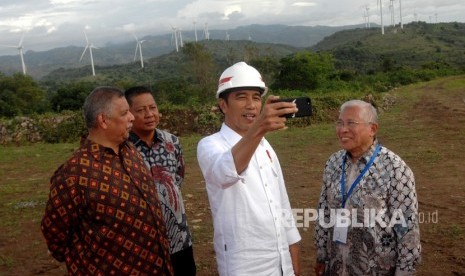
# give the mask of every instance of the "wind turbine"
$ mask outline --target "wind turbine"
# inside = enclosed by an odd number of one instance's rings
[[[179,27],[178,32],[178,33],[180,44],[180,46],[182,49],[183,45],[182,31]]]
[[[194,28],[195,40],[197,43],[198,39],[196,25],[196,21],[193,21]]]
[[[382,35],[384,35],[384,28],[383,17],[382,4],[382,0],[377,0],[378,6],[379,4],[380,15],[381,23],[381,27]]]
[[[394,0],[390,0],[389,8],[391,17],[391,24],[394,28],[395,27],[395,23],[394,10]]]
[[[366,12],[364,12],[362,16],[363,16],[364,20],[365,28],[368,28],[367,17]]]
[[[178,39],[177,28],[171,25],[170,25],[173,31],[172,36],[172,40],[171,40],[172,42],[174,38],[176,51],[177,52],[179,51],[178,44]]]
[[[87,50],[88,48],[89,50],[89,51],[91,63],[92,73],[94,77],[95,75],[94,61],[93,58],[92,49],[99,49],[92,44],[94,43],[90,43],[87,36],[86,32],[84,31],[85,36],[86,40],[86,45],[82,54],[80,58],[80,62],[81,62],[83,57]]]
[[[226,32],[226,40],[229,41],[230,40],[230,36],[228,32]]]
[[[371,27],[370,22],[370,18],[369,20],[370,16],[369,11],[370,7],[369,9],[368,5],[365,6],[366,11],[367,25],[369,29]]]
[[[209,36],[208,23],[205,23],[204,32],[204,36],[206,40],[209,40]]]
[[[402,0],[399,0],[399,8],[400,24],[402,30],[403,28],[402,13]]]
[[[23,47],[24,33],[23,33],[18,45],[17,46],[11,45],[3,45],[6,47],[12,48],[16,48],[19,52],[20,60],[21,58],[22,70],[23,74],[26,75],[26,66],[24,60],[23,51]]]
[[[145,40],[138,40],[137,36],[134,33],[133,35],[136,40],[136,45],[134,57],[134,62],[136,59],[137,53],[139,50],[140,58],[141,68],[144,68],[144,64],[142,51],[142,47],[141,47],[143,42],[145,42]]]

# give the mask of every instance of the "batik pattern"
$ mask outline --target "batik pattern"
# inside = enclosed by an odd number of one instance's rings
[[[401,158],[385,147],[382,147],[373,164],[356,187],[346,202],[345,209],[351,210],[356,209],[357,222],[363,222],[364,210],[371,210],[378,214],[385,213],[379,216],[380,221],[385,222],[384,228],[380,223],[358,227],[349,226],[346,245],[340,244],[333,241],[333,227],[325,228],[318,222],[315,228],[315,237],[317,248],[317,262],[328,262],[329,275],[394,275],[396,269],[402,272],[413,272],[420,261],[420,237],[418,215],[418,204],[414,176],[411,170]],[[343,159],[347,153],[344,149],[332,155],[326,163],[323,178],[323,185],[319,201],[318,210],[324,210],[324,223],[330,223],[330,209],[342,209],[342,197],[340,185]],[[347,180],[347,174],[355,165],[358,172],[362,171],[374,152],[378,143],[376,140],[370,150],[354,164],[347,160],[344,170]],[[399,220],[393,223],[393,218],[400,218],[400,213],[406,222],[403,227]],[[346,194],[352,182],[345,188]]]
[[[175,253],[192,246],[192,238],[189,230],[181,191],[181,187],[183,182],[185,169],[181,146],[178,138],[174,135],[162,130],[156,129],[156,133],[152,144],[149,146],[134,133],[131,133],[129,140],[134,144],[143,157],[147,165],[150,169],[155,180],[156,186],[167,228],[171,254]]]
[[[79,149],[54,174],[51,179],[50,193],[41,227],[50,252],[59,261],[65,261],[70,275],[173,275],[166,230],[152,178],[141,156],[132,145],[124,143],[119,147],[119,153],[87,140],[83,140]]]

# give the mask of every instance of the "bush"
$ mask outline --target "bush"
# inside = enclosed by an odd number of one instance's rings
[[[39,117],[37,121],[39,130],[41,136],[43,141],[47,143],[55,143],[74,142],[78,140],[81,136],[86,134],[87,131],[82,113],[83,112],[77,111],[74,112],[68,111],[57,114],[46,114]]]

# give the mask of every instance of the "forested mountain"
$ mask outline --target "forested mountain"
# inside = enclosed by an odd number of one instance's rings
[[[446,67],[465,69],[465,23],[450,23],[428,24],[424,22],[414,22],[404,25],[404,29],[389,27],[385,28],[385,35],[380,35],[380,28],[344,30],[329,36],[308,49],[314,51],[330,52],[334,57],[338,68],[363,73],[368,73],[381,70],[386,71],[401,68],[430,68],[435,69]]]
[[[149,83],[161,80],[180,78],[191,73],[193,67],[202,65],[193,63],[189,56],[197,58],[197,62],[204,62],[206,57],[199,61],[195,51],[205,51],[212,59],[207,61],[218,67],[217,72],[238,60],[250,61],[267,58],[268,66],[272,66],[281,58],[294,53],[305,50],[316,52],[323,52],[332,54],[337,69],[360,74],[391,71],[402,68],[429,68],[433,69],[450,68],[465,69],[465,60],[462,56],[465,52],[465,23],[451,23],[429,24],[421,21],[404,25],[404,29],[387,27],[385,34],[381,35],[379,28],[362,28],[339,31],[325,38],[314,46],[306,48],[299,48],[281,44],[265,43],[259,43],[247,40],[202,40],[197,43],[202,49],[191,48],[187,50],[183,48],[179,53],[172,51],[166,54],[146,60],[144,69],[140,68],[140,62],[133,62],[108,66],[95,65],[97,76],[92,78],[90,65],[72,69],[60,68],[52,72],[41,80],[48,82],[79,80],[97,80],[101,82],[110,83],[119,80],[124,82],[128,80]]]
[[[237,61],[242,60],[250,61],[262,58],[270,58],[274,60],[278,60],[283,57],[302,50],[302,49],[286,45],[266,43],[257,43],[250,41],[245,41],[233,40],[229,41],[219,40],[204,40],[197,43],[186,43],[184,47],[178,52],[172,52],[146,60],[142,69],[139,61],[129,63],[107,66],[95,66],[96,76],[92,77],[92,71],[90,65],[78,68],[72,68],[68,69],[62,68],[53,71],[48,75],[42,78],[41,82],[50,84],[53,83],[57,84],[69,81],[97,81],[103,84],[108,84],[120,82],[126,82],[153,83],[157,81],[171,81],[183,79],[192,76],[197,66],[200,70],[203,66],[208,66],[208,73],[215,72],[220,74],[222,69]]]
[[[298,26],[276,25],[248,25],[229,30],[209,30],[211,40],[221,40],[225,41],[228,36],[231,41],[242,40],[246,40],[261,43],[281,44],[296,47],[308,47],[313,45],[320,41],[325,37],[342,30],[360,27],[359,25],[333,27],[327,26]],[[27,50],[24,56],[28,74],[37,79],[41,78],[54,70],[64,68],[79,68],[91,63],[88,53],[81,62],[79,60],[85,45],[81,46],[72,46],[57,48],[46,51],[35,52],[31,50]],[[108,44],[103,46],[97,45],[100,49],[95,49],[93,55],[96,66],[106,66],[130,63],[134,61],[135,45],[136,41],[130,41],[126,43],[116,44]],[[166,35],[148,36],[138,38],[146,41],[142,44],[144,59],[148,59],[172,52],[175,48],[171,33]],[[9,75],[15,72],[21,72],[21,66],[19,55],[12,55],[10,56],[0,56],[0,72]],[[190,42],[195,41],[195,36],[194,31],[183,31],[182,35],[184,42]],[[199,29],[197,32],[198,40],[201,41],[205,39],[203,34]]]

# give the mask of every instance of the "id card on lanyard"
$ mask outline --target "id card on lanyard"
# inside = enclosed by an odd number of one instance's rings
[[[346,195],[345,192],[345,166],[346,156],[344,156],[341,168],[342,168],[341,178],[340,182],[341,186],[342,202],[342,209],[344,209],[347,200],[353,192],[355,188],[359,183],[368,170],[372,165],[382,145],[378,144],[371,158],[362,171],[352,184]],[[336,217],[336,225],[334,226],[333,237],[333,241],[345,244],[347,240],[348,225],[346,224],[337,226],[338,222],[345,220],[341,217],[341,212],[337,212]]]

